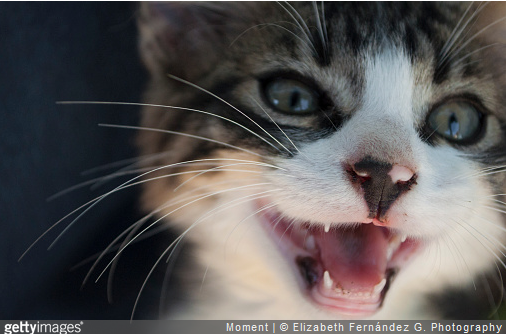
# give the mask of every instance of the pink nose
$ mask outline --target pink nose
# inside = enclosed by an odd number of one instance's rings
[[[347,171],[350,176],[350,181],[361,188],[363,192],[364,198],[369,208],[369,218],[376,219],[379,224],[382,221],[391,205],[396,201],[399,196],[408,191],[416,184],[417,175],[413,170],[405,166],[398,164],[392,164],[385,162],[376,160],[370,157],[366,157],[358,162],[348,166]]]
[[[393,183],[395,184],[399,182],[406,182],[410,180],[414,175],[413,171],[407,167],[398,164],[394,164],[392,168],[388,174],[391,178]]]

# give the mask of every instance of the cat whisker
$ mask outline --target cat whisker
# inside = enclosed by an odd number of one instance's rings
[[[121,239],[117,237],[116,241],[110,243],[107,247],[107,251],[103,250],[95,253],[96,254],[91,255],[72,266],[69,270],[73,271],[81,267],[93,262],[103,253],[108,254],[119,249],[119,245],[115,244]],[[148,232],[134,242],[139,242],[147,239],[163,231],[165,231],[169,228],[166,226],[160,226],[160,227],[149,232]],[[134,223],[121,233],[120,236],[123,237],[129,231],[134,227],[135,223]],[[86,284],[82,282],[82,287]]]
[[[194,162],[209,161],[220,161],[225,159],[198,159],[195,160],[180,162],[156,168],[135,177],[123,183],[112,190],[85,203],[64,216],[50,227],[35,240],[19,258],[18,262],[22,260],[27,253],[46,235],[62,222],[71,216],[84,209],[73,221],[71,221],[49,246],[48,250],[52,248],[57,241],[86,213],[105,198],[116,192],[145,182],[167,177],[167,175],[133,183],[132,182],[151,173],[164,169],[187,164]],[[174,173],[169,175],[171,176],[182,175]],[[187,172],[180,172],[186,175]],[[254,173],[258,171],[250,171]],[[239,171],[244,172],[244,169]]]
[[[433,261],[429,261],[429,263],[433,263],[432,267],[431,265],[431,270],[426,273],[425,277],[427,278],[431,276],[432,275],[437,275],[437,273],[441,271],[441,266],[442,262],[441,255],[441,239],[439,238],[434,240],[434,245],[436,246],[434,249],[434,254],[435,260]],[[432,253],[432,247],[428,247],[427,249]],[[427,259],[429,259],[428,255],[430,254],[427,254]],[[439,230],[441,230],[440,226],[439,228],[438,226]]]
[[[478,219],[488,224],[493,227],[498,229],[503,232],[506,232],[506,228],[502,226],[495,224],[487,219],[486,219],[482,217],[472,208],[462,204],[463,203],[453,203],[456,205],[461,206],[468,210]],[[498,209],[492,207],[488,207],[485,205],[481,205],[481,207],[491,209],[489,210],[497,211]]]
[[[492,201],[500,204],[506,206],[506,202],[495,199],[492,199]]]
[[[446,57],[449,51],[453,46],[464,30],[468,25],[471,19],[476,15],[476,11],[471,16],[465,24],[461,26],[462,22],[469,12],[473,5],[473,2],[471,2],[459,20],[445,43],[440,51],[439,58],[442,63]]]
[[[51,196],[48,200],[62,195],[65,193],[90,184],[93,183],[95,184],[89,189],[94,190],[101,184],[98,183],[105,183],[106,181],[126,175],[140,173],[164,166],[165,165],[160,165],[156,166],[152,166],[134,169],[126,170],[120,170],[110,174],[92,179],[78,184],[70,188],[64,190],[56,194]],[[194,166],[215,166],[215,163],[207,162],[196,162],[189,165]],[[173,166],[173,168],[177,168],[180,166]],[[133,166],[129,166],[130,168]]]
[[[502,46],[505,44],[501,43],[493,43],[479,48],[470,52],[463,56],[453,62],[454,66],[455,66],[463,61],[468,58],[475,54],[492,47],[498,46]],[[448,61],[452,60],[453,58],[457,56],[457,54],[454,54],[454,55],[448,58]]]
[[[180,82],[195,88],[217,99],[233,109],[238,112],[251,122],[266,134],[273,140],[278,144],[280,144],[279,141],[260,125],[245,113],[234,106],[222,98],[211,92],[195,84],[183,79],[170,74],[167,74],[168,77],[172,79]],[[274,148],[278,151],[280,151],[280,149],[276,147],[271,143],[263,139],[267,142]],[[290,153],[292,152],[287,152]]]
[[[203,287],[205,281],[205,277],[206,278],[209,267],[209,265],[207,265],[201,281],[199,292],[199,294],[202,293]]]
[[[497,313],[501,305],[501,301],[503,300],[504,296],[504,290],[503,279],[501,274],[500,269],[496,264],[497,273],[499,278],[499,283],[496,279],[494,282],[500,290],[500,295],[496,301],[489,282],[484,275],[480,275],[488,301],[491,307],[491,310],[487,317],[488,318],[495,318],[495,320],[500,320]]]
[[[94,185],[101,181],[109,180],[123,176],[151,170],[161,166],[153,167],[149,167],[141,168],[129,171],[116,172],[108,175],[95,178],[82,182],[63,190],[56,193],[47,198],[46,201],[50,202],[75,190],[80,189],[89,185]],[[92,189],[93,191],[93,186]]]
[[[421,140],[425,142],[429,140],[439,128],[440,126],[439,124],[431,133],[426,136],[425,135],[420,133],[420,136]]]
[[[138,303],[141,295],[147,283],[153,272],[160,262],[165,256],[174,246],[175,245],[177,245],[176,241],[180,240],[181,239],[183,235],[181,235],[175,239],[162,253],[156,261],[148,273],[140,288],[135,301],[133,307],[131,314],[130,321],[134,321],[133,320]]]
[[[500,168],[495,169],[497,170],[490,171],[485,173],[485,172],[478,175],[476,176],[479,177],[480,177],[492,175],[494,174],[506,172],[506,168],[504,167]]]
[[[171,251],[167,259],[170,259],[174,251],[177,247],[186,234],[193,229],[196,225],[195,221],[190,227],[189,227],[174,240],[164,251],[157,260],[148,273],[137,295],[136,301],[135,301],[131,315],[131,320],[133,319],[138,302],[143,291],[146,285],[154,270],[169,251]],[[236,189],[243,188],[244,187],[239,187]],[[204,198],[202,196],[199,200]],[[165,216],[159,219],[165,218]],[[125,247],[129,246],[127,244]],[[96,279],[98,280],[100,278],[100,277]],[[181,208],[184,206],[180,207]],[[142,233],[144,232],[139,232]]]
[[[457,221],[454,221],[465,230],[477,240],[484,248],[488,250],[491,255],[495,257],[498,262],[506,269],[506,264],[496,253],[492,248],[485,243],[479,239],[478,240],[477,236],[470,231],[462,224]],[[470,224],[463,222],[464,223],[471,228],[477,233],[482,236],[485,240],[495,247],[502,255],[504,257],[506,257],[506,255],[499,249],[495,243],[491,242],[489,238],[486,236],[480,231]]]
[[[250,97],[257,105],[269,118],[273,123],[282,133],[295,149],[298,153],[306,157],[307,158],[298,148],[294,143],[288,136],[274,120],[261,105],[258,101],[251,96]],[[283,146],[283,147],[293,155],[287,148]]]
[[[504,210],[489,206],[485,205],[481,206],[485,208],[486,208],[499,212],[503,214],[506,214],[506,211]]]
[[[163,308],[165,304],[165,301],[168,295],[167,291],[169,286],[170,279],[172,276],[173,270],[176,262],[175,260],[173,261],[169,261],[167,262],[167,266],[163,280],[162,287],[160,292],[159,311],[159,318],[162,319],[164,315]],[[173,251],[174,259],[178,259],[177,258],[180,252],[183,248],[184,246],[184,242],[184,240],[182,245]],[[207,270],[206,273],[204,274],[207,274]]]
[[[495,197],[502,196],[506,196],[506,193],[498,193],[500,194],[495,194],[486,196],[484,196],[488,198],[489,197]]]
[[[459,53],[470,43],[480,35],[484,32],[492,27],[497,24],[505,20],[506,20],[506,17],[501,17],[503,18],[498,19],[481,29],[467,40],[467,41],[461,44],[459,48],[455,51],[452,53],[455,55]]]
[[[284,23],[297,26],[293,23],[284,21],[279,21],[281,22],[271,23],[263,23],[257,24],[247,29],[240,34],[230,43],[229,47],[230,47],[234,44],[243,36],[250,31],[256,28],[260,27],[261,29],[267,27],[274,27],[279,28],[286,31],[299,40],[303,43],[305,43],[305,41],[299,36],[295,33],[289,29],[281,25],[281,23]]]
[[[124,125],[106,124],[99,124],[99,126],[106,127],[124,129],[141,130],[146,131],[159,132],[169,134],[179,135],[195,139],[201,140],[218,144],[231,148],[247,153],[255,155],[261,157],[261,155],[255,152],[233,145],[220,141],[205,137],[190,134],[181,132],[162,129],[145,127]]]
[[[57,104],[78,104],[107,105],[115,105],[136,106],[140,106],[161,108],[178,110],[182,110],[194,112],[203,114],[221,119],[231,123],[247,131],[277,150],[280,150],[273,145],[273,144],[257,133],[243,125],[230,119],[226,117],[209,112],[197,109],[182,107],[165,105],[144,103],[124,102],[96,101],[58,101]],[[203,90],[204,89],[187,82],[182,81],[185,83],[193,86],[196,88]],[[230,105],[233,108],[241,113],[247,117],[247,116],[236,108]],[[173,79],[177,80],[180,78],[169,76]],[[216,96],[215,97],[228,104],[227,102]],[[204,90],[205,93],[213,94],[209,92]],[[259,126],[263,130],[258,124],[255,125]]]
[[[488,167],[481,169],[481,170],[470,173],[458,175],[453,178],[454,179],[466,179],[474,177],[480,177],[486,175],[490,175],[487,173],[492,172],[502,172],[506,171],[506,165],[502,165],[500,166],[496,166]]]
[[[94,259],[96,260],[92,266],[82,284],[84,286],[97,265],[105,255],[115,250],[121,249],[122,247],[115,246],[117,242],[131,230],[137,226],[142,226],[143,222],[147,221],[158,213],[168,208],[201,196],[214,193],[214,191],[196,195],[188,196],[191,193],[203,190],[203,189],[215,187],[219,185],[240,182],[237,180],[227,180],[225,181],[212,183],[192,189],[172,199],[165,204],[152,211],[131,225],[120,234],[101,252],[89,258],[72,268],[78,267]],[[148,237],[167,229],[169,226],[163,226],[159,229],[155,229],[150,232],[148,231],[136,240],[135,242],[146,239]]]
[[[251,184],[213,192],[213,193],[198,197],[198,198],[182,205],[173,210],[166,214],[160,217],[154,222],[152,223],[140,232],[130,241],[121,249],[120,249],[118,253],[109,263],[103,270],[99,276],[97,277],[96,282],[97,282],[109,267],[116,257],[122,252],[136,239],[152,227],[170,215],[182,209],[187,206],[207,198],[218,195],[224,193],[253,187],[270,185],[272,183],[257,183],[255,184]],[[188,232],[183,232],[183,236]]]
[[[254,194],[246,196],[240,198],[224,204],[209,211],[199,217],[185,232],[186,234],[191,229],[200,224],[204,221],[211,216],[215,214],[229,209],[236,206],[259,199],[267,197],[273,192],[279,189],[270,190]],[[173,249],[167,258],[167,264],[174,256],[173,252],[179,247],[179,242],[175,244]],[[227,241],[225,244],[225,250]],[[203,281],[201,286],[202,288]]]
[[[117,266],[119,262],[120,256],[118,256],[114,261],[111,266],[109,272],[107,280],[107,288],[106,286],[107,299],[109,303],[113,303],[113,280],[114,274],[116,271]],[[122,248],[125,244],[127,242],[133,237],[142,226],[142,222],[141,224],[135,224],[135,227],[130,230],[130,231],[120,245],[119,244],[118,250]],[[147,221],[146,219],[144,222]],[[91,275],[91,270],[90,273]]]
[[[313,52],[314,56],[318,56],[318,52],[314,44],[310,30],[307,25],[305,21],[298,12],[298,11],[286,1],[283,3],[289,8],[286,8],[280,1],[276,1],[278,5],[282,7],[285,11],[293,20],[300,30],[304,35],[306,39],[306,42]]]
[[[327,114],[323,109],[320,109],[320,110],[327,119],[328,119],[332,126],[337,132],[338,130],[339,129]]]
[[[208,173],[222,170],[223,168],[235,166],[247,165],[251,165],[265,167],[271,167],[272,169],[272,165],[266,164],[259,162],[243,162],[241,163],[237,163],[233,164],[223,165],[204,170],[186,180],[176,187],[175,187],[173,191],[175,192],[177,191],[186,184],[198,177],[206,173]],[[277,167],[277,168],[281,170],[285,170],[285,169]],[[251,172],[253,171],[249,171],[247,172]],[[257,172],[261,173],[260,171]]]
[[[116,171],[117,172],[121,172],[135,170],[135,168],[138,168],[144,165],[146,165],[151,161],[155,161],[160,159],[160,158],[169,156],[174,153],[172,151],[168,151],[166,152],[162,152],[157,154],[153,154],[143,159],[123,167]],[[107,182],[112,179],[102,179],[104,180],[99,180],[93,185],[92,185],[90,189],[93,190],[97,189],[107,183]],[[146,166],[149,168],[154,168],[154,166]]]
[[[458,40],[461,36],[465,29],[469,27],[471,23],[486,6],[488,4],[486,3],[479,5],[466,21],[455,34],[452,33],[451,37],[447,46],[443,48],[440,56],[440,60],[437,66],[443,67],[442,65],[446,62],[448,57],[452,54],[454,54],[454,46],[456,46]],[[457,29],[473,5],[473,3],[471,3],[454,29]],[[466,35],[469,31],[469,28],[466,33]],[[464,38],[461,39],[464,40]]]
[[[229,209],[236,206],[262,198],[265,198],[271,195],[269,194],[280,190],[281,189],[272,189],[270,190],[264,191],[257,193],[248,195],[231,201],[214,208],[201,215],[192,225],[199,225],[201,222],[215,214]],[[224,244],[226,245],[228,241],[228,237]]]
[[[125,165],[133,166],[137,166],[140,162],[145,161],[149,161],[158,159],[158,158],[166,155],[171,152],[160,152],[162,153],[157,153],[140,156],[132,158],[125,159],[113,162],[92,168],[81,172],[81,176],[85,176],[96,173],[101,171],[118,167]]]
[[[318,7],[315,1],[313,1],[312,4],[316,22],[317,24],[317,28],[320,38],[321,43],[323,48],[323,56],[325,61],[327,62],[328,60],[328,44],[326,28],[324,31],[324,26],[326,27],[325,22],[326,21],[322,21],[322,17],[320,17],[320,15]],[[324,14],[324,5],[322,1],[321,5],[322,9],[322,13]]]
[[[173,199],[164,205],[160,206],[131,225],[115,238],[101,253],[95,261],[89,270],[85,278],[82,283],[82,286],[84,286],[88,280],[94,270],[104,256],[109,253],[111,249],[115,250],[119,250],[124,248],[125,244],[119,247],[114,246],[122,237],[130,231],[136,230],[140,226],[158,213],[167,208],[184,202],[190,200],[194,198],[198,198],[202,196],[202,194],[198,194],[191,196],[180,196]],[[142,240],[149,231],[142,235]],[[206,193],[207,194],[213,194],[215,191]],[[128,238],[128,236],[124,239],[130,241]],[[181,195],[188,195],[189,192]]]
[[[327,27],[326,23],[325,8],[325,3],[324,1],[320,1],[321,9],[321,23],[322,21],[324,39],[326,46],[326,50],[329,51],[329,47],[330,43],[329,43]]]
[[[227,242],[228,241],[230,237],[237,229],[242,224],[249,219],[267,210],[276,206],[277,206],[277,203],[272,203],[264,205],[263,206],[247,216],[234,226],[233,230],[232,230],[227,238]],[[242,238],[239,238],[234,249],[234,253],[237,253],[239,245],[241,244]]]
[[[465,257],[462,254],[458,246],[457,246],[452,238],[448,236],[447,240],[449,240],[449,242],[453,244],[460,257],[468,272],[470,277],[473,277],[471,273],[471,271]],[[460,232],[456,227],[451,224],[447,224],[452,230],[456,232],[456,234],[460,236],[462,240],[470,245],[468,241],[463,237],[462,236]],[[472,282],[475,290],[477,290],[477,287],[474,278],[472,280]]]

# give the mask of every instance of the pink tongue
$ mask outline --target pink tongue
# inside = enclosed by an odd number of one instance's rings
[[[358,292],[359,291],[369,291],[385,277],[387,262],[386,255],[388,243],[388,238],[384,230],[371,224],[361,224],[358,228],[342,230],[332,230],[327,233],[319,232],[314,234],[315,240],[319,247],[321,259],[324,269],[329,271],[330,276],[339,287],[345,290]]]

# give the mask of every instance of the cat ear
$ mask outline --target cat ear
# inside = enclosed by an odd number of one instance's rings
[[[152,74],[156,76],[166,76],[168,73],[191,80],[194,75],[204,74],[214,66],[220,57],[220,50],[228,47],[230,42],[227,37],[231,34],[234,6],[224,5],[217,3],[173,2],[160,3],[142,2],[138,24],[140,32],[140,50],[143,61]]]
[[[480,10],[480,6],[484,6],[478,16],[475,28],[476,37],[482,41],[484,53],[486,55],[487,63],[491,68],[491,72],[502,85],[506,86],[506,2],[489,2],[487,3],[478,5],[477,10]]]

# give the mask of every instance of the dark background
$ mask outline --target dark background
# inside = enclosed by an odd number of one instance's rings
[[[101,250],[123,230],[140,217],[137,207],[138,189],[132,189],[113,196],[94,208],[73,226],[50,251],[48,246],[70,221],[65,221],[41,239],[22,260],[17,260],[35,239],[66,214],[91,199],[111,189],[111,184],[94,191],[84,188],[49,202],[45,200],[51,195],[93,177],[104,175],[107,171],[87,176],[80,173],[91,168],[135,156],[134,131],[98,127],[99,123],[136,125],[139,107],[80,105],[57,105],[56,101],[118,101],[141,102],[141,93],[146,81],[146,73],[140,62],[137,49],[136,12],[138,4],[132,3],[63,2],[53,3],[0,3],[0,310],[0,319],[128,319],[141,284],[162,246],[168,245],[161,236],[140,243],[122,258],[114,282],[114,303],[109,305],[105,288],[107,277],[97,284],[90,282],[81,291],[80,286],[90,264],[71,270],[74,265]],[[157,318],[160,288],[149,288],[142,296],[136,318]],[[101,271],[107,260],[97,270],[94,277]]]

